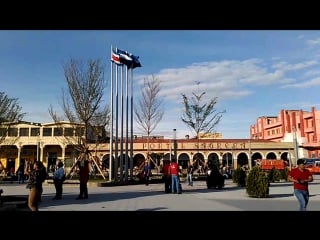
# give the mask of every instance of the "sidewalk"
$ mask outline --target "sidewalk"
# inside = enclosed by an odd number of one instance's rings
[[[298,207],[298,203],[293,194],[293,188],[291,182],[272,183],[270,187],[270,193],[269,198],[250,198],[246,193],[245,188],[239,188],[230,180],[226,180],[226,184],[224,190],[211,189],[207,189],[205,181],[195,181],[194,186],[190,186],[186,183],[182,183],[183,193],[179,194],[164,193],[164,184],[137,185],[106,187],[99,187],[95,185],[89,185],[89,199],[81,200],[76,200],[79,190],[79,184],[65,184],[63,190],[63,200],[52,200],[55,194],[55,190],[53,184],[44,184],[43,200],[38,211],[297,211]],[[309,211],[320,211],[320,180],[316,178],[314,182],[310,183],[310,200],[308,208]],[[9,195],[28,196],[28,191],[24,184],[10,183],[0,184],[0,187],[4,191],[2,195]]]

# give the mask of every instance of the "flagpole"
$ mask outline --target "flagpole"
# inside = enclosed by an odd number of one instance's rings
[[[119,145],[118,134],[118,123],[119,125],[118,116],[118,97],[119,99],[118,93],[119,89],[118,84],[118,65],[126,65],[127,69],[126,76],[126,133],[126,138],[128,142],[128,129],[129,131],[128,122],[128,111],[129,107],[128,102],[128,69],[131,69],[131,148],[130,146],[131,151],[130,162],[131,168],[130,175],[132,180],[133,172],[133,72],[132,70],[137,67],[142,67],[138,59],[139,57],[120,49],[116,48],[113,52],[112,58],[117,67],[116,76],[116,136],[116,141],[115,139],[116,147],[116,156],[115,165],[119,165],[118,157],[119,159],[118,150]],[[123,139],[124,141],[123,132],[123,106],[124,102],[123,96],[124,86],[123,71],[122,67],[121,76],[121,139],[120,162],[121,170],[120,172],[121,180],[123,180],[123,153],[124,155],[123,148]],[[126,181],[128,176],[128,144],[126,141],[125,163],[126,177]],[[115,167],[117,171],[117,173],[119,168]]]
[[[133,70],[131,67],[131,99],[130,97],[131,103],[131,128],[130,147],[130,179],[133,179]]]
[[[123,82],[123,75],[124,67],[122,64],[121,71],[121,104],[121,117],[120,122],[121,120],[120,137],[120,180],[123,181],[123,87],[124,83]]]
[[[115,181],[118,181],[118,66],[116,63],[116,100],[116,117],[115,124],[116,122],[116,127],[115,132],[116,130],[115,145],[115,160],[114,169],[115,177]]]
[[[112,171],[113,163],[112,165],[113,157],[113,68],[114,64],[112,60],[111,63],[111,73],[110,90],[110,98],[111,106],[110,123],[110,145],[109,162],[109,181],[112,181]],[[111,55],[112,53],[112,44],[111,46]]]
[[[129,108],[128,103],[128,67],[126,67],[126,135],[125,140],[126,138],[125,145],[125,182],[129,181],[128,180],[128,106]]]

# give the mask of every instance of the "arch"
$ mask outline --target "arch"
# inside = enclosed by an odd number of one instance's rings
[[[233,157],[232,153],[228,152],[227,152],[223,154],[222,157],[222,165],[224,166],[228,165],[226,166],[229,166],[233,165]]]
[[[281,153],[280,154],[280,159],[287,161],[289,160],[289,156],[288,158],[289,154],[288,152],[283,152]]]
[[[133,161],[133,166],[139,168],[137,169],[141,169],[143,166],[146,159],[144,155],[140,153],[139,153],[135,155],[134,154]]]
[[[215,153],[210,153],[208,156],[208,166],[209,168],[213,166],[213,165],[217,165],[218,167],[219,163],[219,156],[218,154],[214,152]]]
[[[150,159],[151,157],[152,161],[150,161],[150,165],[152,169],[157,168],[158,165],[159,167],[162,157],[163,159],[163,155],[159,153],[154,153],[156,152],[150,154]]]
[[[256,160],[259,159],[263,159],[263,157],[261,153],[259,152],[255,152],[251,157],[252,160],[251,165],[252,167],[256,165]]]
[[[170,153],[167,153],[163,155],[163,160],[170,160],[174,158],[174,156],[172,153],[170,158]]]
[[[186,153],[181,153],[178,157],[178,163],[181,167],[182,165],[182,169],[186,169],[188,166],[187,167],[188,162],[190,159],[188,154]]]
[[[277,157],[275,153],[274,152],[270,152],[266,154],[266,159],[277,159]]]
[[[248,157],[247,153],[243,152],[242,152],[238,154],[237,159],[237,166],[241,167],[241,166],[249,164],[248,163]]]

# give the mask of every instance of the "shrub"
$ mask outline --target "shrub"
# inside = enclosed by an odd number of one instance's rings
[[[247,177],[246,186],[246,191],[247,193],[250,197],[265,198],[269,196],[269,185],[268,174],[261,169],[260,166],[257,165],[252,168]]]
[[[237,167],[239,168],[235,169],[232,175],[232,179],[234,183],[237,183],[237,185],[243,187],[245,186],[246,178],[246,170],[241,167]]]
[[[281,171],[283,170],[278,170],[274,168],[272,168],[268,173],[268,178],[269,182],[279,182],[282,178],[282,173]]]

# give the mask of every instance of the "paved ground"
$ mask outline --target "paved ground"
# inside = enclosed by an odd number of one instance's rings
[[[182,184],[184,190],[182,194],[168,194],[164,193],[164,184],[137,185],[108,187],[100,187],[93,185],[89,185],[89,199],[83,200],[76,200],[79,190],[79,184],[64,184],[63,200],[52,200],[55,190],[52,184],[44,184],[43,200],[38,211],[297,211],[298,207],[298,203],[296,199],[293,195],[292,183],[285,182],[279,183],[272,183],[270,187],[270,197],[261,199],[248,197],[245,188],[238,188],[231,180],[227,180],[224,190],[207,189],[204,181],[195,181],[193,187],[189,186],[185,183]],[[320,178],[316,178],[314,182],[310,184],[310,202],[308,208],[309,211],[320,211]],[[4,192],[3,195],[10,195],[27,196],[28,192],[24,184],[10,183],[4,183],[0,185]]]

